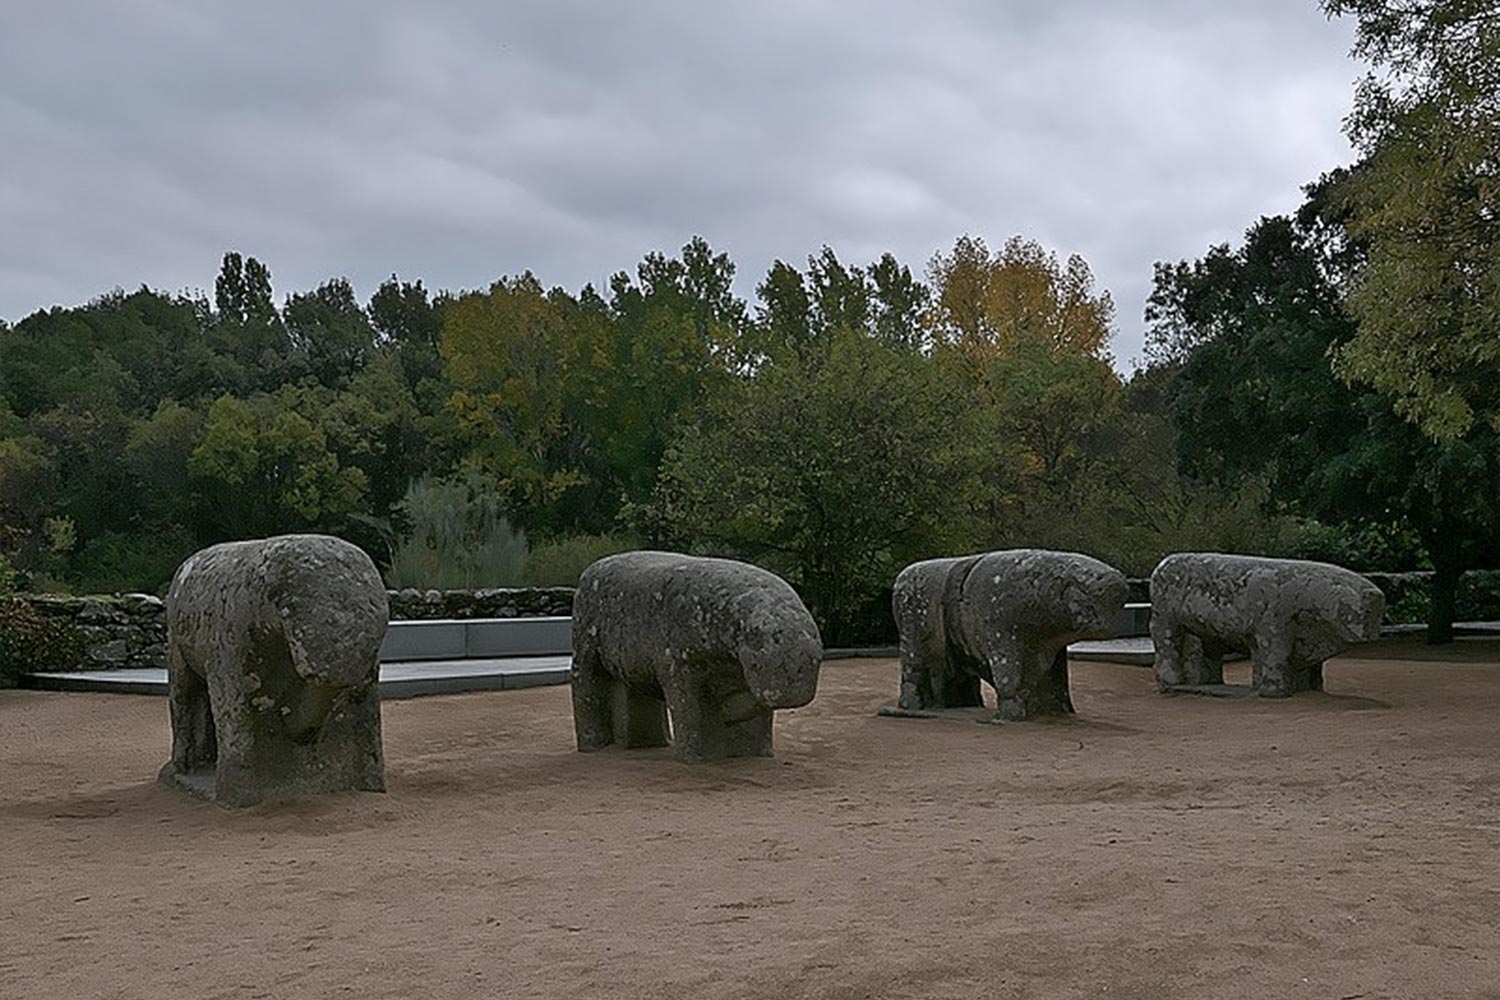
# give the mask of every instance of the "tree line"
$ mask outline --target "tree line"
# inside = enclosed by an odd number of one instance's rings
[[[597,555],[647,545],[742,557],[784,573],[805,596],[833,643],[886,631],[885,591],[899,566],[925,556],[1026,545],[1087,551],[1139,575],[1172,550],[1209,549],[1324,558],[1362,569],[1435,569],[1430,612],[1440,639],[1462,570],[1500,562],[1500,263],[1494,149],[1500,149],[1495,76],[1496,16],[1471,0],[1425,0],[1394,8],[1372,0],[1336,0],[1325,8],[1358,17],[1361,51],[1390,70],[1362,85],[1351,124],[1362,159],[1309,185],[1298,213],[1256,221],[1240,246],[1213,246],[1199,260],[1157,264],[1145,364],[1123,379],[1108,353],[1114,306],[1085,263],[1016,236],[996,248],[967,235],[916,271],[890,254],[856,264],[824,246],[802,263],[774,262],[747,301],[735,294],[735,263],[697,237],[675,254],[651,253],[598,289],[549,287],[528,271],[479,289],[438,293],[394,275],[363,301],[342,277],[276,301],[264,262],[226,253],[211,295],[113,291],[81,307],[47,309],[0,328],[0,585],[91,591],[161,589],[182,557],[209,542],[293,531],[337,533],[369,549],[394,585],[470,586],[568,582]]]

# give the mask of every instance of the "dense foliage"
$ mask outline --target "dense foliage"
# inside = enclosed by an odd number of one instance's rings
[[[1398,411],[1436,439],[1461,436],[1477,423],[1500,430],[1500,224],[1500,5],[1490,0],[1322,0],[1329,13],[1353,15],[1357,28],[1356,53],[1368,59],[1375,69],[1360,85],[1347,127],[1365,159],[1341,177],[1333,190],[1347,210],[1349,229],[1367,247],[1350,285],[1349,304],[1360,326],[1337,352],[1341,373],[1392,398]]]

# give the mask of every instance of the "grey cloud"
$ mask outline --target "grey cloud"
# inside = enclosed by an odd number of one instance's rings
[[[546,281],[576,288],[701,233],[736,259],[747,296],[774,257],[797,262],[826,242],[852,262],[889,250],[916,268],[964,231],[998,242],[1017,232],[1087,258],[1119,307],[1117,359],[1138,356],[1152,261],[1200,255],[1210,243],[1235,239],[1259,214],[1295,208],[1299,185],[1350,158],[1339,128],[1357,68],[1346,59],[1350,27],[1326,22],[1312,0],[1002,3],[784,2],[465,2],[47,3],[7,0],[0,53],[0,315],[14,319],[40,306],[81,301],[113,286],[210,287],[222,251],[235,247],[266,260],[283,292],[347,274],[366,295],[391,271],[424,278],[430,287],[470,287],[530,267]]]

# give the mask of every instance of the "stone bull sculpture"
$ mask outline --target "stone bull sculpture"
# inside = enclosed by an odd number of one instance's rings
[[[807,705],[815,696],[822,655],[821,639],[815,622],[790,586],[772,573],[740,562],[655,552],[633,552],[598,560],[582,573],[574,598],[572,696],[578,750],[593,751],[615,743],[628,748],[673,745],[677,760],[695,762],[730,757],[772,755],[773,710]]]
[[[1159,689],[1170,690],[1223,684],[1222,658],[1229,653],[1247,653],[1252,660],[1253,690],[1262,696],[1283,697],[1299,691],[1322,689],[1322,662],[1353,643],[1378,639],[1384,608],[1384,595],[1372,582],[1349,570],[1325,563],[1206,553],[1180,553],[1165,558],[1151,576],[1151,634],[1155,651],[1154,670]]]
[[[384,791],[377,655],[389,620],[386,592],[375,566],[362,550],[340,539],[316,535],[291,535],[212,546],[189,557],[176,572],[165,603],[169,634],[169,690],[173,743],[171,760],[161,769],[160,779],[225,805],[246,806],[260,801],[350,790]]]
[[[1085,555],[1041,550],[1009,550],[965,557],[930,560],[910,565],[899,574],[894,584],[893,608],[900,636],[901,685],[898,705],[883,714],[920,715],[943,709],[983,706],[979,682],[988,682],[997,694],[997,720],[1016,721],[1046,714],[1067,714],[1073,711],[1068,685],[1066,646],[1081,639],[1116,636],[1127,596],[1127,581],[1118,570]]]

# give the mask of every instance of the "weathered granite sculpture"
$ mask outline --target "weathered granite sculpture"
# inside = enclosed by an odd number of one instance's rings
[[[1128,591],[1125,575],[1104,563],[1081,554],[1025,549],[915,563],[902,571],[894,583],[893,608],[900,635],[901,685],[898,705],[882,714],[923,715],[946,709],[982,706],[980,681],[989,683],[997,693],[997,721],[1016,721],[1047,714],[1065,714],[1073,711],[1068,685],[1066,645],[1082,639],[1112,637],[1117,633]]]
[[[645,551],[612,556],[595,562],[582,573],[574,599],[572,693],[578,750],[591,752],[615,743],[628,748],[672,745],[678,760],[688,762],[772,754],[773,710],[807,705],[815,696],[823,649],[818,627],[792,588],[773,573],[736,561]]]
[[[165,605],[169,635],[169,691],[173,739],[172,758],[159,772],[162,780],[224,805],[245,806],[261,801],[351,790],[384,790],[377,658],[389,617],[386,593],[376,567],[362,550],[337,538],[317,535],[290,535],[214,546],[190,556],[175,574]]]
[[[1322,689],[1322,662],[1353,643],[1378,639],[1385,601],[1380,589],[1356,573],[1327,563],[1206,553],[1180,553],[1165,558],[1151,576],[1151,634],[1155,650],[1154,671],[1161,690],[1203,689],[1223,685],[1223,656],[1235,652],[1248,654],[1252,660],[1253,690],[1262,696],[1281,697],[1300,691]]]

